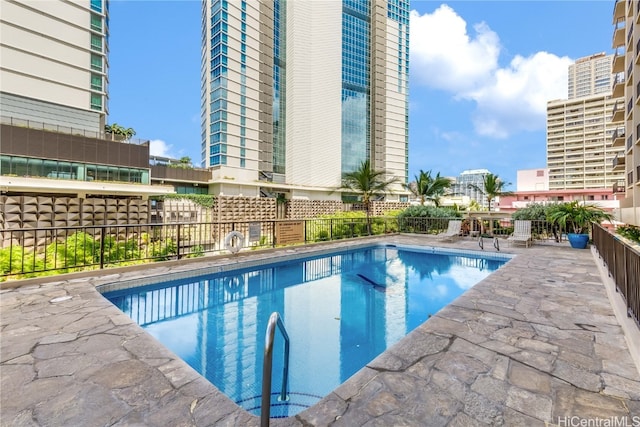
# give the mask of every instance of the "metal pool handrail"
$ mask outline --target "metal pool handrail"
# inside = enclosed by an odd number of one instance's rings
[[[261,427],[268,427],[270,418],[272,370],[273,347],[275,332],[276,325],[282,334],[285,341],[283,375],[281,391],[279,400],[284,401],[288,400],[287,395],[288,370],[289,364],[289,337],[280,316],[278,312],[273,312],[270,317],[268,323],[265,338],[265,343],[263,363],[262,397],[261,404]]]

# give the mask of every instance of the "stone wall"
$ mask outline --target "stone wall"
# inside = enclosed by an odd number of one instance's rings
[[[36,242],[43,233],[38,234],[27,232],[11,235],[10,230],[25,228],[58,228],[83,226],[187,222],[265,221],[280,219],[310,219],[326,214],[333,214],[344,211],[363,210],[363,206],[358,204],[344,204],[340,201],[316,200],[290,200],[286,205],[286,211],[278,215],[278,211],[283,206],[278,206],[274,198],[231,196],[217,196],[213,208],[204,208],[187,199],[169,199],[151,208],[151,202],[137,199],[73,198],[67,197],[23,196],[11,196],[1,195],[0,200],[0,247],[10,246],[10,240],[18,241],[26,246],[46,244],[46,242]],[[379,216],[389,211],[406,208],[409,203],[385,202],[372,202],[372,215]]]
[[[26,196],[11,196],[1,195],[0,200],[0,247],[10,246],[11,239],[27,246],[46,244],[45,232],[36,233],[27,231],[19,234],[11,234],[10,230],[22,229],[51,228],[62,229],[66,227],[126,224],[143,224],[149,222],[149,210],[148,201],[136,199],[112,199],[92,198],[84,199],[68,197]],[[94,230],[86,230],[90,233]]]

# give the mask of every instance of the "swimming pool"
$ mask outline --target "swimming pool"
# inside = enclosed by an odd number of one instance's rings
[[[216,273],[105,293],[106,297],[242,407],[256,414],[260,411],[263,348],[265,331],[270,314],[275,311],[281,314],[292,343],[289,371],[289,399],[286,403],[277,400],[282,370],[282,337],[277,333],[274,354],[272,417],[292,416],[317,402],[369,362],[466,290],[498,268],[510,258],[506,255],[479,256],[468,251],[464,254],[458,251],[406,246],[377,245],[355,250],[341,251],[320,256]]]

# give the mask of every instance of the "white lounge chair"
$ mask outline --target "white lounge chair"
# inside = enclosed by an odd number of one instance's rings
[[[531,225],[531,221],[523,220],[514,220],[514,231],[512,235],[507,239],[511,244],[516,243],[523,243],[527,249],[531,243],[532,245]]]
[[[462,222],[461,220],[450,220],[448,224],[448,228],[446,232],[441,233],[436,236],[441,240],[453,240],[459,237],[461,232],[461,228]]]

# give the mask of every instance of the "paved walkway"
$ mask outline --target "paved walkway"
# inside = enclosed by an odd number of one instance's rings
[[[367,366],[315,406],[291,418],[272,420],[274,426],[458,426],[503,425],[507,426],[580,425],[596,418],[614,420],[622,425],[640,425],[640,377],[612,308],[590,251],[551,246],[535,246],[531,248],[502,248],[503,252],[518,253],[517,257],[449,305]],[[201,266],[234,263],[245,256],[179,262],[132,270],[106,271],[95,277],[56,278],[0,291],[0,421],[2,426],[124,426],[259,425],[259,419],[242,410],[187,365],[153,339],[94,290],[96,285],[173,272],[189,272]],[[477,243],[470,240],[445,245],[427,236],[392,236],[384,239],[391,242],[477,248]],[[249,259],[277,257],[282,251],[246,253]],[[339,242],[321,247],[344,247],[349,242]],[[307,246],[295,252],[311,251]]]

